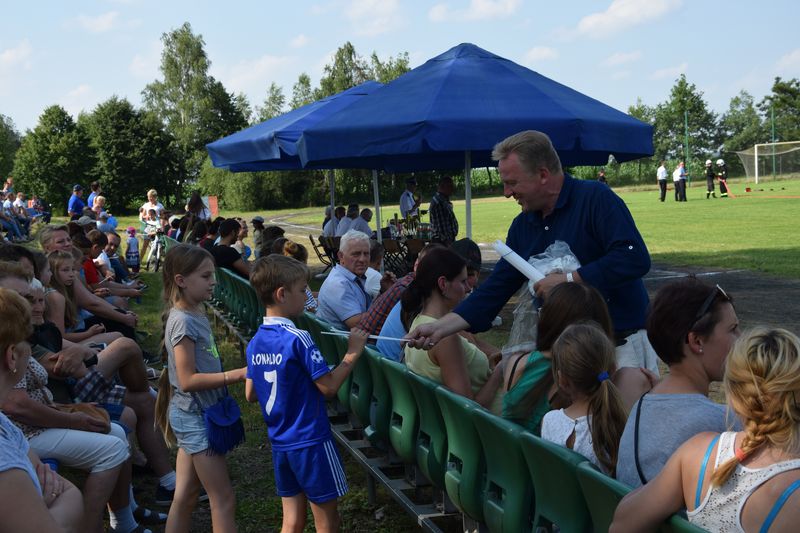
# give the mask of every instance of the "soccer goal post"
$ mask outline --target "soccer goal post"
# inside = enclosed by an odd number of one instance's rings
[[[754,179],[755,183],[767,176],[787,178],[793,175],[800,176],[800,141],[788,141],[783,142],[754,144],[753,148],[736,152],[745,170],[748,179]]]

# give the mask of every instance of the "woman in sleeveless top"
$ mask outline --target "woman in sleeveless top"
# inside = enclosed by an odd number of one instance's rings
[[[455,334],[444,338],[428,350],[405,347],[405,361],[409,369],[416,373],[443,384],[447,388],[499,413],[501,397],[498,395],[502,381],[502,366],[493,367],[487,356],[488,355],[459,335]],[[443,247],[430,250],[419,262],[414,280],[402,295],[402,321],[408,332],[419,324],[433,321],[450,312],[465,296],[469,289],[467,280],[466,261],[455,251]]]
[[[570,401],[559,396],[552,372],[551,346],[568,325],[585,320],[594,320],[609,337],[613,339],[613,328],[608,309],[602,296],[597,290],[583,283],[562,283],[553,288],[541,308],[537,328],[537,349],[529,354],[525,353],[511,355],[506,365],[504,383],[506,392],[503,398],[502,416],[523,426],[529,431],[539,436],[541,420],[548,411],[568,406]]]
[[[642,531],[655,529],[662,520],[685,506],[691,523],[715,532],[796,531],[800,513],[800,436],[800,404],[796,401],[800,388],[800,339],[786,330],[759,328],[740,337],[729,356],[724,378],[724,388],[729,406],[744,422],[744,432],[702,433],[692,438],[679,448],[656,478],[624,499],[617,509],[612,531]]]

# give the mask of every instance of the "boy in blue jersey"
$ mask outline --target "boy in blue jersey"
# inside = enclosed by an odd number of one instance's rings
[[[326,412],[325,397],[333,397],[352,369],[364,348],[368,333],[355,328],[351,330],[347,353],[337,367],[330,369],[307,331],[296,328],[290,318],[299,316],[304,310],[309,272],[304,264],[292,258],[274,254],[257,259],[249,280],[266,309],[264,322],[248,345],[246,353],[247,365],[246,395],[247,401],[260,403],[271,444],[277,492],[282,497],[283,519],[282,532],[304,531],[307,501],[310,501],[317,531],[338,531],[337,499],[348,491],[342,463],[335,445]]]

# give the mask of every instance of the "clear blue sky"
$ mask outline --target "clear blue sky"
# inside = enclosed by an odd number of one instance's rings
[[[375,51],[382,57],[408,51],[412,68],[462,42],[470,42],[526,66],[623,111],[639,97],[650,106],[665,100],[677,76],[683,72],[703,93],[712,110],[723,113],[732,97],[744,88],[758,100],[769,92],[774,77],[800,77],[800,41],[797,37],[800,2],[789,0],[754,2],[710,0],[563,0],[550,2],[526,0],[380,0],[286,1],[92,0],[64,2],[32,0],[5,4],[0,19],[0,113],[11,117],[20,131],[34,127],[43,108],[58,102],[75,116],[116,94],[139,106],[142,87],[158,77],[162,34],[188,21],[204,38],[212,74],[232,92],[244,92],[253,106],[261,103],[271,81],[282,86],[287,97],[300,72],[308,72],[315,87],[333,52],[348,39],[364,57]]]

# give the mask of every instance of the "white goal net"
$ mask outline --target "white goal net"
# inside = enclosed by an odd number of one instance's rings
[[[800,141],[757,144],[746,150],[736,152],[745,170],[748,180],[754,180],[757,184],[760,180],[781,178],[800,177]]]

